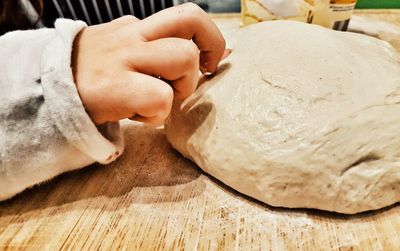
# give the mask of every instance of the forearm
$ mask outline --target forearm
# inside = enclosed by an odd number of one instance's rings
[[[64,20],[58,22],[55,29],[46,29],[34,31],[19,31],[6,34],[0,38],[0,139],[0,201],[9,198],[29,187],[52,178],[61,173],[83,167],[94,162],[109,163],[122,153],[123,145],[118,123],[110,123],[103,126],[100,132],[86,113],[74,84],[70,66],[71,50],[74,38],[79,31],[85,27],[84,23]]]

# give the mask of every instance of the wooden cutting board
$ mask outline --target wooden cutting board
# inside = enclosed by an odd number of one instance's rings
[[[0,203],[0,249],[14,249],[51,250],[62,249],[85,250],[112,250],[116,249],[135,250],[172,250],[176,249],[197,250],[394,250],[400,250],[400,204],[377,211],[351,216],[342,215],[313,210],[293,210],[271,207],[253,200],[236,192],[214,179],[206,175],[196,166],[182,157],[170,147],[162,129],[144,127],[130,123],[123,126],[127,144],[125,154],[116,162],[107,166],[94,165],[85,169],[63,175],[48,183],[27,191],[8,201]],[[237,28],[238,16],[215,19],[226,34]],[[368,14],[392,20],[400,21],[400,11],[391,11],[390,13],[368,12]]]

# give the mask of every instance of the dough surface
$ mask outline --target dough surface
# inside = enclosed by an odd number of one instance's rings
[[[172,145],[186,157],[192,160],[205,171],[238,191],[273,206],[293,208],[313,208],[349,214],[381,208],[400,201],[400,56],[388,43],[364,35],[338,32],[312,25],[289,21],[272,21],[253,25],[243,29],[237,34],[232,54],[224,63],[216,76],[203,80],[198,90],[181,104],[175,104],[171,115],[165,127],[168,139]]]
[[[396,50],[400,52],[400,26],[394,23],[391,23],[377,18],[371,17],[366,17],[354,15],[351,19],[349,26],[348,31],[353,32],[364,34],[375,37],[390,43]]]

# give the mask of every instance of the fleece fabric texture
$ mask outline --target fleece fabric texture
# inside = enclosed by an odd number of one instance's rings
[[[104,164],[110,163],[122,153],[124,145],[118,123],[109,123],[97,128],[85,111],[74,83],[71,67],[71,54],[74,37],[87,25],[83,22],[61,19],[56,21],[54,29],[44,29],[29,31],[17,31],[8,33],[0,37],[0,200],[5,200],[36,184],[41,183],[65,172],[81,168],[96,162]]]

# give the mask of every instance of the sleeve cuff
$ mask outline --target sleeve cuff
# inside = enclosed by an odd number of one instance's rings
[[[65,138],[74,146],[94,160],[103,164],[109,163],[116,159],[124,151],[124,144],[122,134],[120,130],[118,122],[110,123],[97,127],[92,121],[86,112],[80,99],[78,92],[74,83],[71,65],[71,55],[74,38],[81,30],[87,26],[84,22],[65,19],[58,19],[55,24],[56,37],[46,46],[41,59],[41,78],[46,106],[54,123]]]

